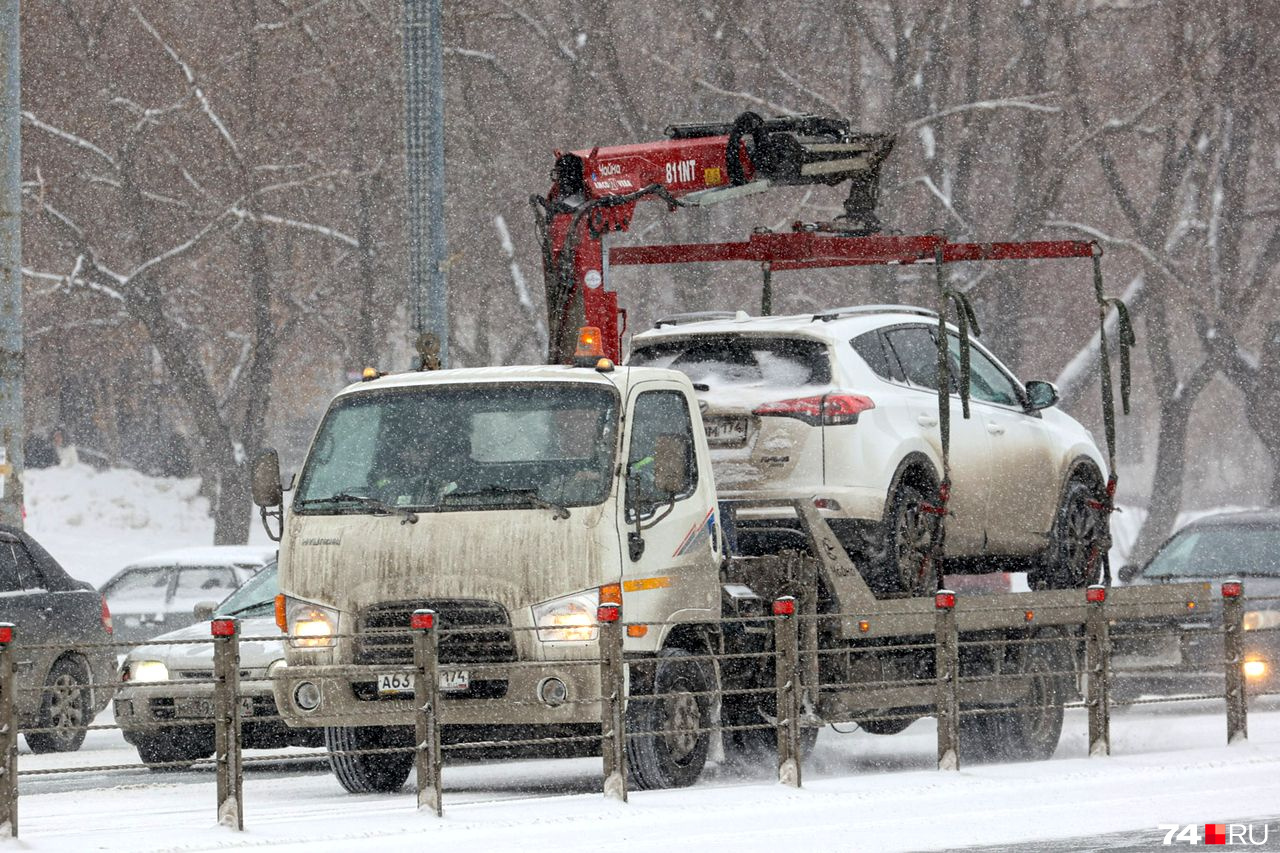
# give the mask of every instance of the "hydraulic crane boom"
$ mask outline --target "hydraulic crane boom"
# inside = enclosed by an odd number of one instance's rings
[[[847,234],[872,234],[881,228],[875,214],[879,167],[894,145],[892,135],[852,132],[847,121],[813,116],[766,119],[748,111],[729,124],[690,124],[667,127],[668,140],[556,154],[551,191],[545,199],[536,199],[542,210],[550,337],[549,358],[554,363],[568,360],[576,326],[584,324],[600,327],[606,354],[619,358],[623,326],[616,293],[605,288],[606,262],[602,239],[607,232],[628,230],[638,200],[651,197],[665,201],[670,207],[708,204],[765,191],[774,186],[816,184],[836,185],[848,181],[850,186],[840,230]]]

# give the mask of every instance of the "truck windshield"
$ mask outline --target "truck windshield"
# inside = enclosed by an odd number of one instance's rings
[[[615,449],[618,397],[611,387],[563,382],[423,387],[351,394],[336,401],[327,413],[305,465],[293,508],[303,514],[385,513],[388,507],[427,511],[585,506],[601,503],[609,493]]]

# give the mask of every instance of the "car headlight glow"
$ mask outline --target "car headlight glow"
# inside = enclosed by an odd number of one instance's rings
[[[598,632],[596,614],[599,593],[594,589],[589,592],[572,595],[534,605],[532,611],[538,637],[541,642],[576,642],[595,641]]]
[[[1243,629],[1247,631],[1273,629],[1280,628],[1280,610],[1260,610],[1246,612],[1243,617],[1242,624]]]
[[[288,597],[285,604],[287,632],[294,647],[314,648],[331,646],[337,630],[339,615],[337,610],[310,602]]]
[[[139,683],[151,683],[169,681],[169,673],[166,665],[163,661],[150,660],[129,661],[127,667],[128,681]]]
[[[1247,678],[1257,680],[1265,678],[1268,672],[1269,667],[1266,661],[1256,658],[1250,658],[1245,661],[1243,665],[1243,673]]]

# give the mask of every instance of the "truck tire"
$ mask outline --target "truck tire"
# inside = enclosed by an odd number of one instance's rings
[[[885,719],[858,720],[858,726],[865,732],[876,735],[892,735],[900,733],[920,718],[912,716],[899,716],[901,712],[891,709],[885,709],[884,713],[894,717]]]
[[[709,693],[715,689],[710,663],[692,659],[691,652],[678,648],[667,648],[658,653],[652,688],[646,695],[633,695],[627,706],[627,755],[632,787],[640,790],[685,787],[693,784],[702,772],[707,757],[710,739],[712,697]]]
[[[980,713],[962,714],[960,718],[960,754],[962,762],[973,763],[1046,760],[1054,754],[1061,736],[1064,717],[1064,703],[1068,694],[1068,676],[1063,674],[1071,668],[1065,663],[1058,647],[1046,646],[1027,646],[1020,671],[1029,678],[1029,692],[1019,703],[1011,707],[979,709]]]
[[[335,776],[348,793],[384,793],[398,791],[406,782],[414,761],[414,753],[343,754],[349,751],[413,746],[411,729],[391,727],[350,727],[334,726],[325,728],[325,746],[329,753],[329,762]]]
[[[1040,566],[1028,574],[1028,584],[1033,589],[1066,589],[1081,588],[1100,581],[1102,555],[1099,550],[1104,537],[1106,520],[1103,511],[1095,506],[1100,497],[1095,486],[1077,476],[1068,483]]]
[[[208,757],[214,753],[214,746],[204,738],[194,736],[190,731],[176,730],[159,730],[138,735],[135,744],[140,760],[153,772],[160,773],[175,772],[187,769],[197,760]]]
[[[939,531],[938,516],[924,511],[931,500],[926,491],[914,482],[904,480],[897,484],[888,502],[886,516],[879,528],[879,542],[868,568],[867,582],[876,597],[912,597],[932,594],[936,585],[936,574],[932,565],[933,546]]]
[[[68,752],[79,750],[87,734],[85,727],[91,723],[93,716],[88,670],[82,661],[73,657],[62,657],[55,662],[46,678],[36,728],[49,729],[54,731],[25,733],[27,743],[33,753]]]

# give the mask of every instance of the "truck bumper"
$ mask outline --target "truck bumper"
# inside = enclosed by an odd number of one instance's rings
[[[439,712],[441,725],[533,727],[596,723],[601,721],[599,664],[595,662],[551,661],[535,662],[468,664],[441,664],[441,671],[467,669],[471,687],[465,692],[440,692]],[[410,667],[389,665],[377,667],[325,666],[285,667],[276,674],[272,683],[277,706],[287,724],[296,727],[334,726],[413,725],[416,705],[412,694],[378,695],[377,673],[411,671]],[[546,680],[554,678],[566,685],[565,700],[554,706],[540,698],[539,689]],[[299,686],[309,682],[319,688],[320,703],[313,711],[300,708],[296,696]]]

